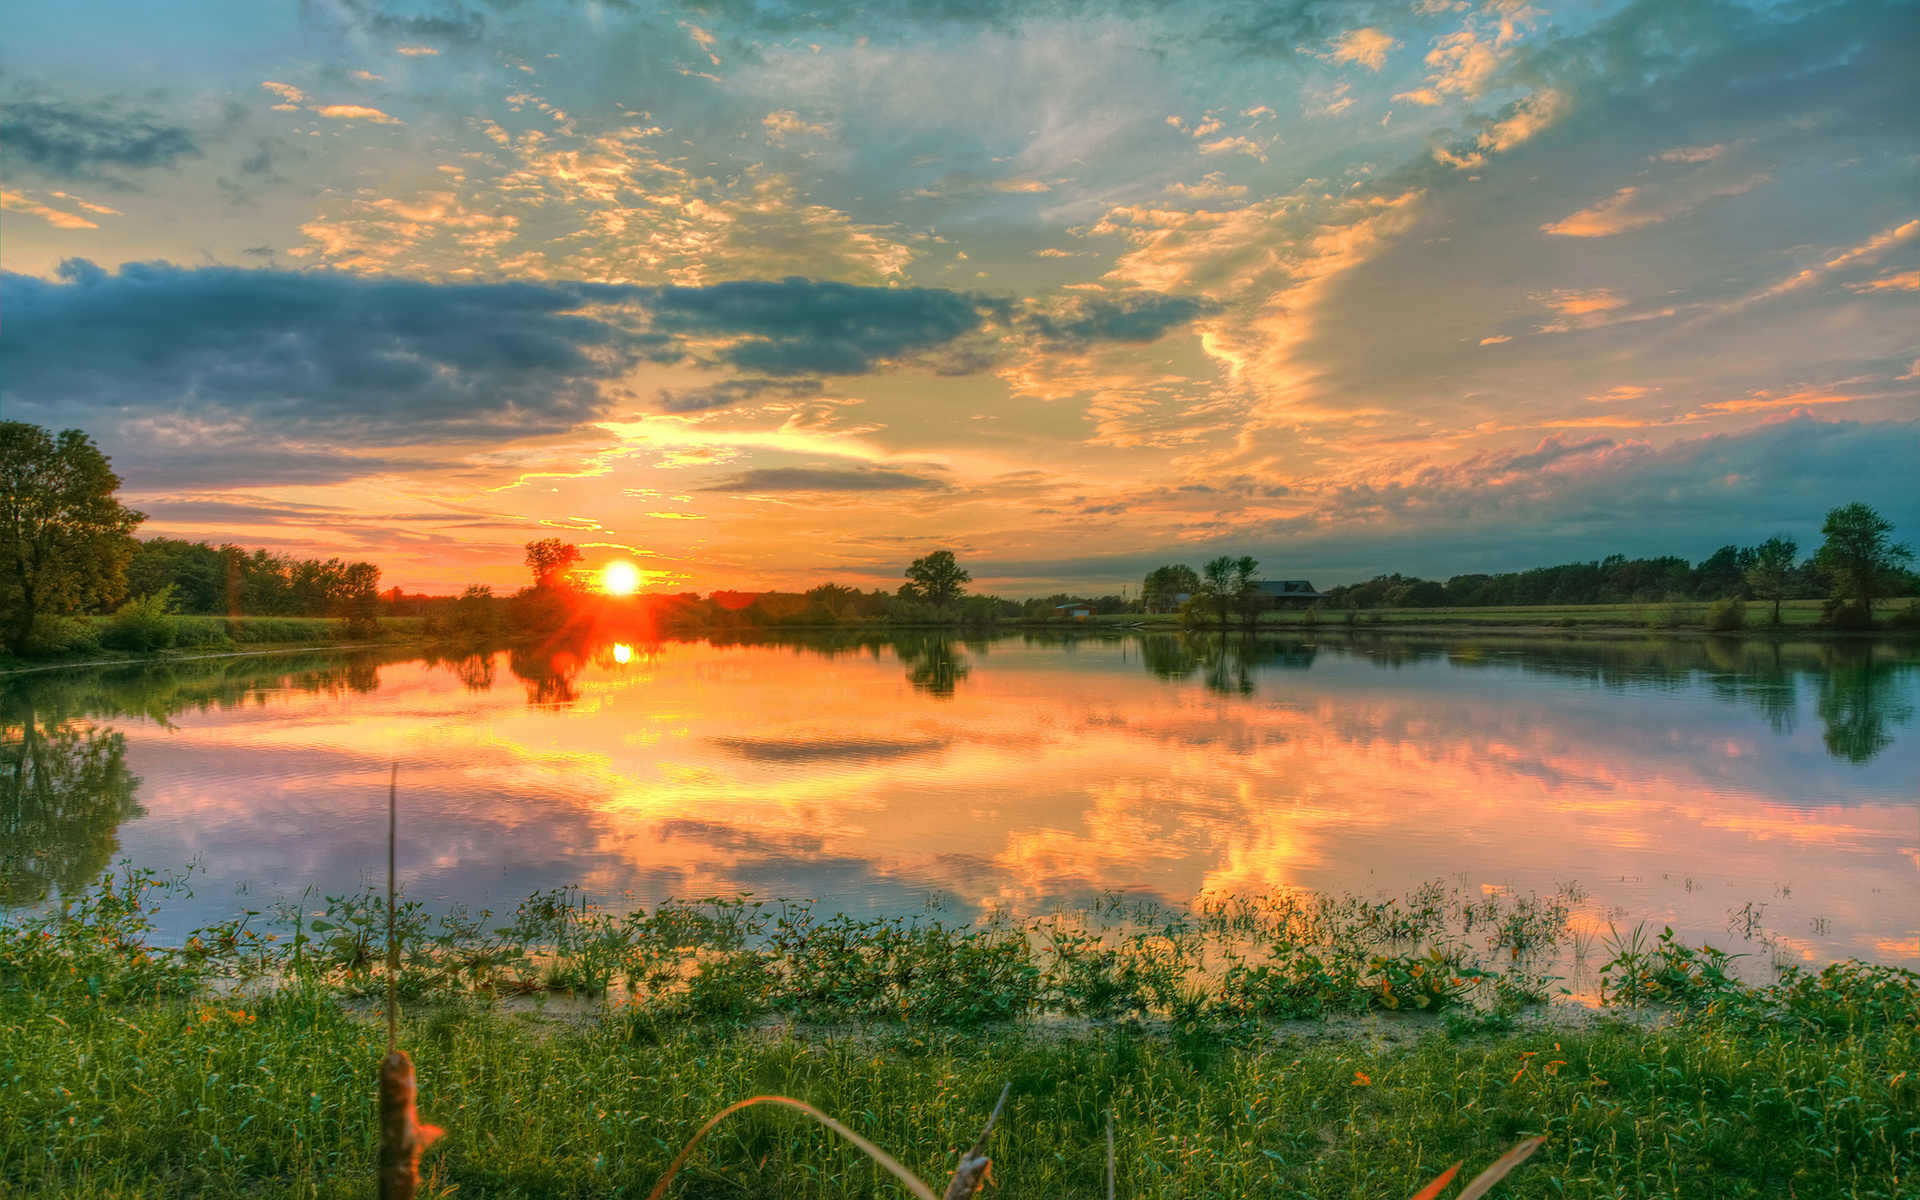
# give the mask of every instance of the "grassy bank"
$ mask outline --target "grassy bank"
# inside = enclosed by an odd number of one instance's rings
[[[1460,942],[1461,905],[1296,898],[1255,919],[1246,904],[1098,921],[1083,913],[1032,924],[816,920],[807,911],[722,903],[604,915],[550,892],[501,923],[459,912],[433,922],[403,906],[407,1044],[420,1070],[422,1115],[449,1133],[428,1158],[431,1196],[640,1196],[704,1119],[749,1094],[776,1092],[810,1101],[890,1151],[924,1178],[943,1181],[1006,1081],[1013,1092],[992,1152],[1007,1196],[1098,1196],[1103,1190],[1105,1111],[1115,1115],[1121,1197],[1404,1197],[1457,1158],[1474,1172],[1522,1136],[1547,1134],[1547,1147],[1502,1187],[1515,1196],[1886,1197],[1912,1194],[1920,1156],[1920,979],[1858,964],[1751,987],[1727,975],[1725,958],[1667,943],[1621,944],[1602,974],[1611,1000],[1665,1002],[1666,1019],[1555,1023],[1500,989],[1506,973],[1471,966],[1468,944],[1513,960],[1514,933],[1540,932],[1539,914],[1510,907]],[[384,1037],[361,995],[379,991],[377,900],[338,897],[320,918],[290,909],[276,941],[241,918],[167,952],[144,943],[151,892],[136,879],[57,913],[12,921],[0,946],[0,1194],[95,1196],[358,1196],[371,1194],[372,1074]],[[905,1195],[861,1156],[788,1113],[751,1109],[706,1142],[674,1195],[757,1197]]]
[[[402,645],[428,642],[419,617],[381,617],[373,634],[350,634],[344,618],[175,616],[175,637],[164,650],[132,651],[107,644],[112,617],[94,617],[61,621],[55,631],[59,639],[46,641],[26,659],[0,652],[0,672],[128,662],[149,662],[253,651],[331,647],[347,645]]]
[[[1704,632],[1713,604],[1696,601],[1617,604],[1428,608],[1378,608],[1359,610],[1274,610],[1261,614],[1259,628],[1375,629],[1399,627],[1560,631],[1655,630]],[[1772,625],[1771,604],[1748,601],[1743,614],[1744,628],[1715,631],[1736,636],[1801,635],[1826,631],[1823,600],[1784,601],[1779,626]],[[1916,632],[1920,624],[1907,624],[1895,629],[1895,620],[1906,620],[1915,610],[1911,600],[1895,600],[1876,606],[1875,613],[1883,632]],[[1104,616],[1093,619],[1101,623],[1145,622],[1152,625],[1179,626],[1182,618],[1170,614],[1154,616]],[[1240,628],[1236,619],[1225,627]]]

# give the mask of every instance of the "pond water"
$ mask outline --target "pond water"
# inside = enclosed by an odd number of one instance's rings
[[[1577,923],[1646,922],[1731,948],[1763,929],[1780,955],[1816,963],[1849,956],[1920,967],[1920,650],[1910,643],[1413,640],[1327,634],[1309,641],[1134,634],[980,639],[819,637],[490,652],[451,658],[300,653],[21,674],[0,678],[0,899],[19,905],[83,886],[114,860],[165,870],[196,864],[194,893],[163,910],[168,935],[284,898],[355,891],[384,869],[388,768],[399,764],[399,873],[410,898],[509,909],[532,890],[574,883],[613,906],[735,892],[820,899],[826,908],[860,914],[916,912],[933,897],[963,916],[997,905],[1025,913],[1114,891],[1167,900],[1301,888],[1384,897],[1438,879],[1467,896],[1575,890]]]

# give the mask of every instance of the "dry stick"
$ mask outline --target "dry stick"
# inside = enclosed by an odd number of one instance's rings
[[[969,1200],[980,1188],[991,1169],[991,1160],[985,1153],[987,1142],[1010,1092],[1010,1081],[1003,1086],[1003,1090],[982,1132],[971,1150],[962,1155],[956,1171],[943,1196],[943,1200]]]
[[[787,1097],[775,1095],[760,1095],[730,1105],[712,1118],[697,1132],[676,1157],[648,1196],[648,1200],[661,1200],[670,1182],[685,1163],[698,1143],[725,1118],[752,1105],[763,1103],[779,1104],[797,1109],[854,1144],[900,1180],[921,1200],[937,1200],[930,1188],[880,1148],[807,1103]]]
[[[388,945],[387,1032],[389,1049],[378,1070],[378,1189],[381,1200],[414,1200],[418,1189],[418,1162],[423,1151],[444,1132],[438,1128],[420,1123],[415,1105],[416,1087],[412,1062],[397,1046],[398,1018],[397,981],[399,957],[395,911],[395,852],[397,821],[397,762],[390,775],[387,903]]]

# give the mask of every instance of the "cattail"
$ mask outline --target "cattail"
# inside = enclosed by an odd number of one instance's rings
[[[421,1155],[444,1131],[418,1121],[415,1075],[409,1056],[398,1048],[398,983],[399,959],[395,907],[395,849],[397,826],[397,763],[390,777],[387,912],[388,925],[387,988],[386,1008],[388,1052],[378,1069],[378,1193],[381,1200],[414,1200],[418,1189],[418,1166]]]
[[[415,1103],[416,1089],[413,1066],[406,1052],[394,1049],[384,1058],[379,1069],[379,1111],[378,1190],[381,1200],[414,1200],[418,1187],[418,1164],[422,1153],[444,1133],[440,1128],[420,1123]]]

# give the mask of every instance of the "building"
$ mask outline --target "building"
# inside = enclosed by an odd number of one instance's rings
[[[1256,585],[1260,594],[1265,598],[1267,607],[1281,607],[1293,603],[1310,604],[1328,599],[1327,595],[1315,589],[1310,581],[1302,580],[1263,581]]]
[[[1053,610],[1056,616],[1068,617],[1083,621],[1094,615],[1094,606],[1084,603],[1071,603],[1054,606]]]

